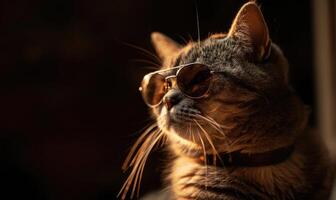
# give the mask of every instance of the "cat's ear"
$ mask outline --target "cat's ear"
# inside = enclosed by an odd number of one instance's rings
[[[161,33],[157,32],[153,32],[151,35],[151,40],[154,47],[158,55],[163,61],[171,57],[175,54],[181,50],[182,46],[167,36]]]
[[[268,28],[261,11],[258,6],[255,2],[248,2],[242,6],[235,18],[232,24],[228,35],[232,37],[236,37],[242,40],[248,42],[252,46],[253,50],[253,55],[258,62],[268,57],[270,52],[270,44],[271,42],[269,37]]]

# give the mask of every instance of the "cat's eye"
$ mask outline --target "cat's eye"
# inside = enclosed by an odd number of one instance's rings
[[[143,79],[140,89],[144,100],[146,104],[152,107],[160,104],[163,98],[166,93],[171,87],[171,79],[176,77],[176,83],[178,88],[187,96],[191,98],[200,98],[204,97],[207,93],[209,89],[213,73],[212,72],[207,65],[202,64],[198,63],[192,63],[184,66],[180,66],[175,75],[165,76],[159,73],[163,71],[157,71],[146,75]],[[176,71],[176,67],[171,69]]]
[[[181,68],[178,72],[177,77],[177,82],[179,89],[189,96],[194,98],[198,98],[203,96],[208,90],[209,89],[210,79],[212,75],[211,71],[210,70],[206,65],[198,64],[194,64],[193,66]]]

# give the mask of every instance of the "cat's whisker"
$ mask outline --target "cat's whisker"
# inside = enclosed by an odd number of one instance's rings
[[[213,113],[217,111],[218,111],[218,110],[220,107],[220,105],[217,105],[217,106],[207,112],[208,113]]]
[[[211,123],[220,129],[224,128],[226,129],[230,129],[231,127],[220,124],[217,122],[211,117],[207,115],[203,116],[204,115],[197,114],[197,116]]]
[[[130,61],[141,63],[144,63],[149,64],[153,66],[155,66],[150,69],[156,70],[161,67],[161,65],[150,60],[140,59],[131,59]]]
[[[158,141],[162,139],[163,133],[162,131],[158,131],[157,134],[157,138],[153,142],[150,147],[146,150],[145,158],[143,160],[141,164],[140,168],[139,172],[140,171],[138,184],[137,191],[137,196],[139,196],[140,190],[140,186],[145,165],[150,152],[157,143]]]
[[[212,125],[218,130],[221,132],[222,132],[221,129],[223,126],[220,125],[213,120],[209,118],[202,115],[197,115],[198,117],[208,122]]]
[[[195,7],[196,11],[196,15],[197,29],[198,43],[199,49],[201,47],[200,32],[199,17],[199,15],[197,5]]]
[[[130,166],[134,166],[133,167],[130,174],[126,180],[120,191],[118,195],[118,197],[121,193],[122,195],[121,199],[125,199],[126,197],[126,195],[132,183],[134,184],[134,179],[136,175],[139,168],[138,167],[141,161],[143,153],[143,149],[148,147],[149,143],[149,141],[151,141],[155,135],[153,134],[154,135],[149,135],[138,150],[134,157]]]
[[[226,138],[226,135],[225,134],[219,125],[219,124],[212,120],[208,119],[208,118],[201,115],[196,115],[197,117],[206,121],[207,122],[217,131],[225,138]]]
[[[149,140],[150,142],[153,138],[154,136],[155,138],[155,132],[151,135],[146,137],[150,138],[148,140],[146,139],[138,150],[136,154],[134,155],[132,160],[129,166],[131,167],[132,165],[134,169],[134,167],[141,158],[143,155],[142,151],[146,149],[146,147],[147,149],[149,144],[150,146],[150,144]]]
[[[195,144],[196,142],[194,134],[192,134],[191,122],[190,124],[189,122],[189,131],[192,137],[192,140]]]
[[[211,125],[210,126],[214,128],[224,139],[227,138],[226,134],[214,124],[210,121],[205,120],[207,121],[205,122],[209,122],[207,123]],[[217,137],[219,137],[218,135]]]
[[[132,198],[134,197],[135,189],[137,186],[139,189],[140,185],[140,184],[142,173],[141,169],[142,169],[148,157],[149,152],[150,152],[155,144],[159,138],[159,136],[158,138],[156,133],[154,137],[152,137],[152,140],[148,140],[148,144],[145,145],[146,148],[141,150],[140,151],[141,155],[140,153],[139,158],[137,166],[134,166],[134,168],[136,168],[135,178],[133,182],[133,187],[131,195],[131,199]],[[137,194],[139,194],[138,192]]]
[[[148,50],[144,49],[144,48],[137,46],[136,45],[125,42],[123,42],[123,44],[138,50],[141,52],[145,53],[144,54],[149,56],[155,60],[158,64],[161,63],[161,59],[156,55]]]
[[[231,126],[220,124],[211,117],[207,115],[208,119],[209,119],[219,126],[220,128],[224,129],[228,129],[229,130],[233,128],[234,128],[235,124],[231,124]]]
[[[213,151],[214,157],[214,163],[216,163],[216,156],[218,157],[221,162],[223,162],[220,157],[218,151],[217,151],[215,146],[212,141],[209,135],[205,129],[196,121],[198,120],[195,120],[195,122],[204,134],[210,145]]]
[[[206,150],[204,142],[200,133],[199,132],[198,130],[197,132],[197,136],[198,134],[199,139],[201,142],[203,153],[204,160],[205,170],[205,179],[206,179],[205,183],[205,187],[207,187],[207,182],[208,170],[207,163],[206,154]]]
[[[162,147],[166,142],[167,141],[167,137],[165,137],[165,135],[163,131],[161,129],[159,134],[162,134],[162,140],[161,138],[159,145],[158,143],[158,147]]]
[[[135,176],[135,179],[133,185],[133,190],[137,183],[137,180],[139,176],[139,168],[145,157],[144,157],[146,150],[147,149],[149,148],[152,140],[155,137],[153,133],[153,136],[144,142],[142,148],[139,149],[138,152],[137,156],[134,158],[136,162],[135,163],[133,167],[135,169],[134,172],[133,176]]]
[[[131,198],[133,198],[137,187],[137,196],[139,193],[141,180],[143,172],[144,167],[149,154],[153,148],[164,135],[161,130],[153,129],[156,128],[156,124],[151,125],[140,137],[132,148],[127,158],[126,159],[123,167],[126,169],[129,167],[134,166],[129,176],[122,187],[118,195],[122,195],[121,199],[125,199],[126,195],[132,184],[133,184],[131,195]],[[138,148],[141,142],[143,142],[141,146]],[[136,149],[138,149],[136,154],[134,155]],[[129,160],[133,157],[132,161]]]
[[[208,115],[205,115],[206,118],[210,120],[214,123],[220,128],[222,128],[231,129],[232,127],[221,124],[220,124],[214,119]]]
[[[146,149],[140,151],[141,155],[140,153],[138,164],[137,166],[133,166],[136,168],[135,178],[133,182],[133,188],[131,194],[131,198],[133,198],[134,193],[137,186],[138,186],[139,189],[140,185],[140,181],[137,180],[140,179],[141,169],[143,164],[146,160],[147,159],[146,152],[151,148],[149,143]]]
[[[213,120],[214,122],[216,121],[210,117],[211,116],[208,116],[210,119],[201,115],[200,114],[201,118],[201,119],[205,119],[214,129],[220,133],[223,137],[218,136],[214,136],[221,139],[225,139],[223,141],[226,145],[228,148],[232,148],[230,147],[234,145],[230,144],[230,141],[226,134],[225,134],[221,128],[217,127],[217,125],[215,125],[219,123],[217,123],[213,124]],[[223,163],[220,157],[219,157],[221,162]],[[212,119],[211,121],[210,118],[211,119]]]
[[[155,123],[151,125],[142,133],[142,134],[137,140],[132,147],[129,153],[126,158],[122,167],[122,168],[124,171],[128,169],[131,165],[130,159],[133,157],[136,150],[139,146],[141,142],[142,143],[148,135],[150,133],[156,129],[157,129],[157,124]]]

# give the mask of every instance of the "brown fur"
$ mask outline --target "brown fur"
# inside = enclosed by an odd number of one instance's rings
[[[280,200],[293,199],[325,199],[329,197],[332,183],[333,171],[331,161],[319,134],[307,126],[309,110],[292,90],[288,82],[288,62],[277,45],[270,42],[267,26],[257,5],[252,1],[243,6],[237,15],[228,34],[214,34],[204,41],[195,43],[191,42],[184,47],[179,45],[168,37],[158,33],[152,34],[152,41],[158,54],[163,60],[163,69],[194,62],[200,62],[209,66],[212,71],[226,74],[213,77],[209,95],[201,99],[193,99],[183,95],[179,88],[175,85],[165,96],[179,95],[180,100],[170,109],[162,105],[152,108],[153,114],[157,121],[158,126],[168,140],[168,145],[173,157],[167,175],[169,199],[211,199],[216,200],[223,199],[276,199]],[[211,165],[212,163],[200,162],[200,158],[206,154],[229,153],[235,151],[252,154],[266,152],[292,145],[296,146],[293,152],[284,162],[276,164],[256,167],[232,166],[228,167]],[[179,117],[184,120],[176,122],[169,121],[175,117]],[[196,111],[203,115],[198,117],[189,114]]]

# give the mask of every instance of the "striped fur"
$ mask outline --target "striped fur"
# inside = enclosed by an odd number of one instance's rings
[[[168,139],[168,147],[172,153],[172,160],[168,167],[167,184],[165,199],[187,200],[192,199],[204,200],[273,199],[277,200],[304,199],[327,199],[330,191],[332,176],[332,171],[327,152],[316,131],[311,130],[307,125],[309,110],[292,90],[288,82],[288,63],[279,47],[275,44],[270,42],[266,25],[258,6],[252,2],[243,6],[236,18],[228,34],[215,34],[200,42],[191,42],[183,47],[162,34],[154,32],[152,39],[156,50],[163,60],[163,69],[189,63],[198,62],[206,64],[215,72],[221,72],[213,79],[208,97],[200,99],[192,99],[182,94],[178,87],[174,87],[166,96],[177,94],[184,96],[169,110],[163,104],[152,109],[154,117],[158,119],[157,123]],[[285,161],[275,165],[256,167],[232,167],[214,166],[207,163],[201,163],[196,159],[205,154],[215,154],[219,152],[230,152],[239,150],[245,153],[259,153],[290,145],[295,144],[294,153]]]

